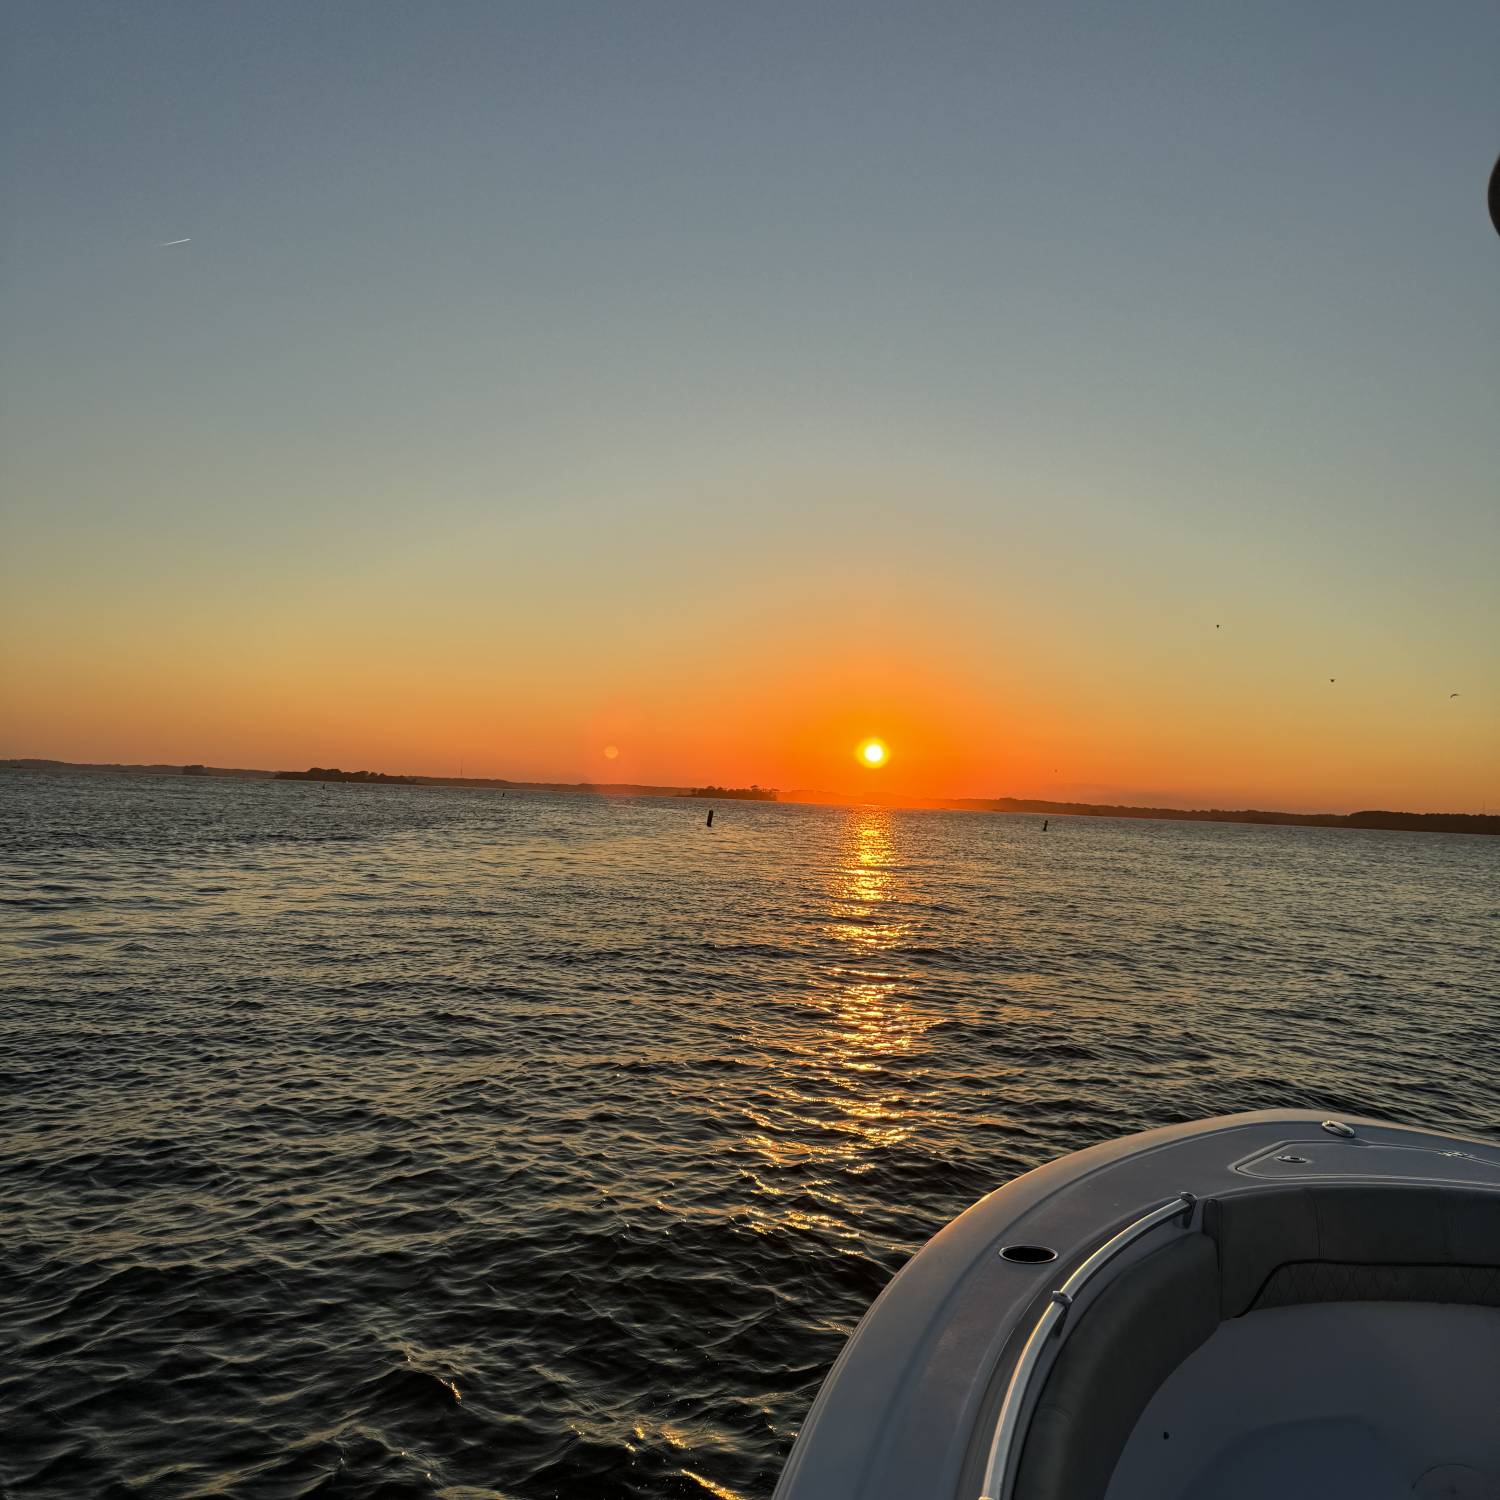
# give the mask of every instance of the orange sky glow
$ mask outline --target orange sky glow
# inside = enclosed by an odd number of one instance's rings
[[[9,708],[1,753],[83,761],[186,762],[279,769],[317,765],[527,780],[749,785],[859,800],[997,796],[1345,811],[1370,806],[1477,811],[1493,788],[1489,719],[1462,700],[1343,661],[1334,684],[1320,667],[1289,669],[1276,639],[1258,639],[1254,621],[1231,634],[1189,615],[1165,629],[1094,647],[1081,631],[1054,630],[1044,645],[973,602],[928,600],[905,621],[874,628],[855,598],[836,622],[812,621],[786,598],[779,617],[766,600],[696,631],[637,616],[616,628],[576,615],[519,632],[483,608],[426,594],[434,618],[414,629],[410,607],[394,617],[355,608],[353,579],[346,620],[336,604],[269,613],[260,629],[219,617],[208,597],[184,618],[180,601],[106,599],[93,620],[78,614],[7,657],[0,683]],[[876,736],[890,752],[878,770],[860,762],[860,747]]]

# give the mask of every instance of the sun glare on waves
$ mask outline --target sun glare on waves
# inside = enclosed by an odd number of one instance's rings
[[[868,768],[878,768],[884,765],[888,758],[889,752],[885,744],[877,738],[870,738],[861,743],[856,752],[856,758]]]

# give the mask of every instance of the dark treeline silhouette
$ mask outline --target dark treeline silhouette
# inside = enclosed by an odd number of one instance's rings
[[[628,783],[556,782],[534,782],[491,777],[425,776],[420,775],[375,777],[371,772],[360,776],[335,770],[331,773],[339,778],[427,786],[444,786],[582,795],[630,796],[674,798],[689,794],[689,787]],[[261,780],[280,779],[326,779],[330,768],[312,768],[307,772],[279,772],[263,769],[204,766],[201,771],[176,763],[134,764],[110,763],[77,763],[45,758],[0,758],[0,770],[51,771],[88,775],[145,776],[204,774],[212,777]]]
[[[413,777],[366,771],[346,772],[338,768],[313,767],[304,772],[282,771],[275,773],[275,779],[288,780],[418,785]]]
[[[170,776],[195,775],[239,779],[272,779],[274,772],[245,768],[222,768],[199,764],[185,765],[174,763],[135,764],[119,763],[76,763],[44,758],[10,758],[0,760],[0,770],[57,771],[77,775],[144,776]]]
[[[1307,814],[1262,810],[1182,809],[1121,805],[1075,803],[1009,798],[963,800],[952,805],[981,810],[1082,816],[1216,822],[1476,834],[1500,834],[1500,816],[1451,813],[1417,813],[1368,809],[1350,814]]]
[[[695,798],[712,798],[721,800],[778,801],[778,788],[761,788],[757,783],[748,788],[734,788],[711,786],[691,789],[685,795]]]

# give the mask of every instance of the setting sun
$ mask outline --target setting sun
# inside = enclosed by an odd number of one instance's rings
[[[873,738],[863,742],[858,748],[857,757],[867,768],[879,768],[887,761],[889,751],[882,741]]]

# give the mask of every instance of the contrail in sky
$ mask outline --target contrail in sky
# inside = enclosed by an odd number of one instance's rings
[[[171,241],[157,243],[157,248],[165,248],[177,245],[185,244],[190,242],[190,237]]]

